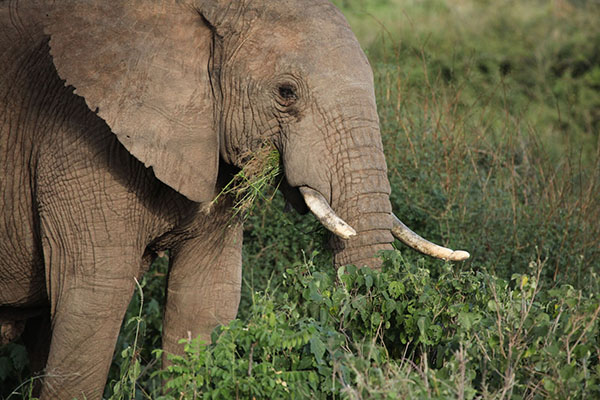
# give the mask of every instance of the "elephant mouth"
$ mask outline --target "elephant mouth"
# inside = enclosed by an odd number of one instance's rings
[[[286,204],[285,205],[285,211],[291,211],[291,209],[296,210],[299,214],[304,215],[310,211],[300,192],[298,187],[294,187],[289,184],[283,173],[280,177],[280,180],[277,186],[284,196]]]
[[[282,177],[279,186],[280,191],[282,192],[286,200],[286,209],[293,208],[301,214],[305,214],[309,211],[312,212],[322,225],[334,234],[339,237],[346,240],[356,235],[356,231],[347,223],[342,218],[337,215],[323,195],[318,191],[308,186],[302,186],[294,187],[290,185],[285,177]]]
[[[306,186],[301,186],[294,189],[288,185],[284,192],[289,202],[297,209],[302,207],[298,205],[298,199],[294,199],[292,204],[289,195],[292,191],[299,191],[304,201],[304,205],[312,212],[322,225],[334,234],[344,240],[348,240],[357,235],[356,230],[336,214],[322,194],[316,190]],[[427,255],[437,258],[452,261],[462,261],[469,258],[470,254],[463,250],[454,250],[435,244],[420,236],[405,225],[395,214],[391,213],[393,222],[393,226],[391,231],[394,237],[415,250]]]

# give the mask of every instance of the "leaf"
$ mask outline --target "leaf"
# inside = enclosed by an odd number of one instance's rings
[[[543,385],[546,390],[551,394],[554,393],[556,386],[552,380],[552,378],[544,378],[543,381]]]
[[[321,339],[317,336],[313,336],[310,341],[310,350],[311,352],[315,357],[318,363],[323,363],[323,356],[325,352],[326,348],[324,344]]]
[[[397,299],[400,295],[404,293],[405,289],[403,284],[401,282],[397,281],[392,281],[388,286],[387,290],[391,297],[395,299]]]
[[[128,346],[128,347],[123,350],[122,349],[121,356],[122,358],[127,359],[129,356],[131,347]]]
[[[493,300],[489,300],[487,304],[488,311],[489,310],[495,312],[497,312],[499,307],[498,306],[497,302]]]
[[[554,357],[558,356],[560,350],[557,344],[556,343],[552,343],[550,346],[546,347],[546,350],[550,356]]]
[[[374,312],[371,316],[371,324],[376,327],[381,323],[382,319],[381,314],[377,312]]]
[[[458,317],[458,322],[462,328],[463,327],[466,330],[470,330],[473,325],[481,319],[481,315],[477,314],[478,313],[464,312],[459,312]]]
[[[417,325],[419,329],[421,336],[426,337],[427,335],[427,330],[426,323],[427,321],[425,317],[419,317],[417,321]]]
[[[141,370],[141,366],[139,360],[136,360],[130,368],[129,375],[130,382],[134,383],[137,379],[139,377]]]

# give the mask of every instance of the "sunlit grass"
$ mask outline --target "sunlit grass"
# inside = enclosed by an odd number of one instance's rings
[[[385,1],[338,0],[337,4],[341,6],[373,64],[400,69],[404,96],[415,95],[408,89],[424,87],[428,82],[439,95],[448,88],[461,91],[460,102],[455,104],[472,112],[485,107],[485,126],[493,127],[484,133],[498,143],[504,140],[505,114],[522,124],[522,129],[534,129],[548,156],[557,160],[567,153],[569,157],[581,157],[584,164],[593,163],[600,133],[600,26],[597,22],[600,15],[600,4],[590,1],[510,0],[492,1],[461,0]],[[421,73],[424,64],[427,68],[426,74]]]

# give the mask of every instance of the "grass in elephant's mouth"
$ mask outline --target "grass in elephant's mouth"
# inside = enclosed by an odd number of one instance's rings
[[[213,203],[217,202],[222,196],[229,196],[233,197],[235,202],[233,208],[234,216],[246,217],[252,209],[258,198],[265,198],[265,194],[269,185],[274,182],[280,171],[280,157],[279,153],[271,143],[267,143],[257,151],[248,154],[245,158],[247,161],[242,169],[234,176],[214,199]]]

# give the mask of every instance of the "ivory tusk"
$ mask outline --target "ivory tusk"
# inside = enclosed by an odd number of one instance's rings
[[[471,256],[468,252],[461,250],[454,250],[437,245],[423,238],[411,230],[404,224],[392,213],[393,223],[392,234],[398,239],[410,247],[424,254],[432,256],[437,258],[454,261],[463,261]]]
[[[339,237],[346,239],[356,235],[356,231],[342,219],[336,215],[323,195],[317,191],[306,186],[301,186],[299,189],[309,209],[313,213],[323,226]]]

